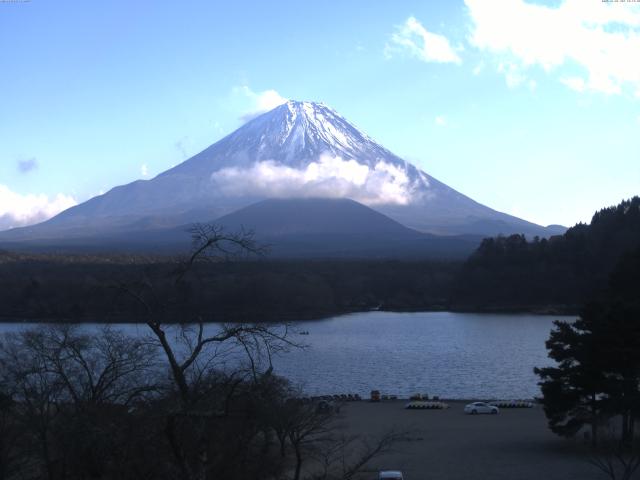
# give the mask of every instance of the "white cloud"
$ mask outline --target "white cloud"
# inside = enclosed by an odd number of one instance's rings
[[[407,204],[413,202],[418,187],[412,183],[403,169],[380,160],[373,168],[357,162],[327,155],[322,155],[317,162],[313,162],[301,169],[293,168],[270,161],[255,162],[250,168],[228,167],[212,173],[211,179],[219,193],[226,196],[243,196],[248,194],[273,198],[294,197],[347,197],[369,205],[382,204]]]
[[[247,112],[246,112],[241,116],[241,120],[248,121],[263,113],[273,109],[282,104],[286,103],[289,100],[280,95],[276,90],[270,89],[260,92],[255,92],[245,85],[238,87],[234,87],[233,92],[244,96],[250,101],[250,105]]]
[[[63,211],[77,204],[76,200],[70,196],[62,194],[58,194],[51,198],[43,194],[30,194],[22,195],[12,191],[6,185],[0,185],[0,230],[29,225],[46,220]]]
[[[435,124],[439,126],[446,126],[447,123],[445,118],[442,116],[436,116],[434,120]]]
[[[518,65],[514,63],[510,62],[501,62],[498,66],[498,72],[503,73],[508,87],[513,89],[519,86],[527,80],[527,77],[523,73]]]
[[[148,168],[147,164],[142,164],[140,168],[140,172],[143,177],[147,177],[149,175]]]
[[[390,58],[394,52],[402,52],[408,54],[426,62],[451,63],[460,64],[462,61],[445,36],[429,32],[415,17],[409,17],[404,24],[398,27],[395,33],[392,34],[390,42],[385,47],[384,53],[386,57]]]
[[[465,0],[473,24],[469,40],[472,45],[496,55],[510,86],[520,85],[526,77],[522,71],[534,66],[540,67],[548,73],[557,72],[562,83],[577,91],[596,91],[608,94],[620,94],[628,86],[635,92],[640,90],[640,62],[635,61],[640,55],[640,5],[578,0],[564,0],[557,8],[529,3],[523,0]],[[575,76],[575,68],[585,71],[582,76]],[[565,67],[573,68],[571,76],[566,74]]]
[[[561,77],[560,80],[561,82],[571,89],[579,92],[583,92],[588,88],[583,78],[577,77]]]

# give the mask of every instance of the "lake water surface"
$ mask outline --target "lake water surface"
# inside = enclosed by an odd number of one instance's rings
[[[277,361],[276,366],[280,373],[304,385],[306,391],[316,394],[354,392],[368,395],[371,389],[379,389],[382,393],[406,396],[419,392],[449,398],[531,398],[540,394],[533,368],[551,364],[545,346],[554,319],[570,320],[574,317],[556,317],[536,315],[477,314],[442,312],[400,313],[378,312],[366,312],[337,317],[315,322],[303,322],[299,327],[310,332],[305,338],[310,347],[306,350],[293,352]]]
[[[532,398],[540,394],[533,368],[550,364],[544,342],[548,337],[554,319],[573,320],[574,317],[545,316],[526,314],[480,314],[440,312],[397,313],[385,312],[363,312],[296,324],[297,330],[308,331],[310,335],[296,335],[296,339],[306,344],[307,348],[291,352],[274,360],[275,371],[299,384],[307,394],[357,393],[366,397],[373,388],[385,393],[406,397],[414,393],[426,393],[444,398]],[[145,325],[125,324],[117,326],[132,334],[143,334],[147,332]],[[0,324],[0,333],[25,328],[25,324]]]

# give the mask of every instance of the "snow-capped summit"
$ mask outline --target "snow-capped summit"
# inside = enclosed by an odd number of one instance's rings
[[[376,161],[392,155],[389,151],[380,146],[365,134],[348,122],[334,110],[322,103],[290,101],[242,127],[229,137],[232,142],[237,139],[247,138],[253,131],[257,134],[254,138],[260,139],[255,160],[274,160],[290,166],[298,167],[316,159],[323,153],[347,159],[355,159],[364,164],[374,166]]]
[[[322,103],[291,100],[255,118],[204,151],[164,174],[188,171],[193,168],[199,169],[217,169],[232,166],[246,166],[255,162],[270,160],[285,165],[298,168],[318,159],[319,155],[326,154],[340,157],[345,160],[354,159],[373,168],[379,160],[386,160],[404,167],[406,163],[366,135],[334,110]]]
[[[430,183],[428,176],[374,141],[331,108],[321,103],[289,101],[255,118],[221,140],[185,162],[163,173],[160,177],[188,176],[207,180],[198,187],[203,191],[209,190],[211,195],[219,197],[236,197],[251,196],[255,198],[320,197],[347,197],[371,205],[415,203],[421,196],[428,194]]]
[[[321,103],[289,101],[245,123],[235,131],[184,162],[150,180],[141,180],[117,187],[104,194],[65,211],[47,222],[8,233],[12,238],[31,237],[47,238],[105,232],[115,228],[123,229],[181,225],[195,221],[210,221],[265,198],[293,198],[308,197],[350,198],[373,208],[406,226],[425,232],[440,234],[456,234],[467,233],[488,235],[516,233],[546,236],[557,232],[491,209],[454,190],[386,149],[350,123],[333,109]]]

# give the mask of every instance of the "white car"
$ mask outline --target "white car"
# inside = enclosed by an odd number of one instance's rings
[[[469,404],[464,407],[464,412],[468,414],[499,414],[499,408],[495,406],[488,404],[484,402],[475,402],[470,404]]]
[[[381,480],[403,480],[403,475],[401,471],[380,471],[379,474],[378,479]]]

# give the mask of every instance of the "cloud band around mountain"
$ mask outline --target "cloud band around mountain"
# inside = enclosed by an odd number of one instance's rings
[[[212,173],[211,179],[218,193],[224,196],[240,196],[253,195],[271,198],[306,197],[350,198],[368,205],[387,204],[395,204],[406,205],[416,200],[417,188],[403,169],[383,161],[378,162],[373,168],[359,163],[352,159],[347,160],[329,155],[322,155],[317,161],[309,163],[305,168],[298,169],[283,165],[270,160],[257,162],[248,168],[228,167]]]
[[[34,224],[48,219],[64,210],[77,204],[76,200],[72,197],[60,193],[51,198],[44,194],[28,194],[24,195],[14,192],[4,185],[0,185],[0,230],[2,230]]]

